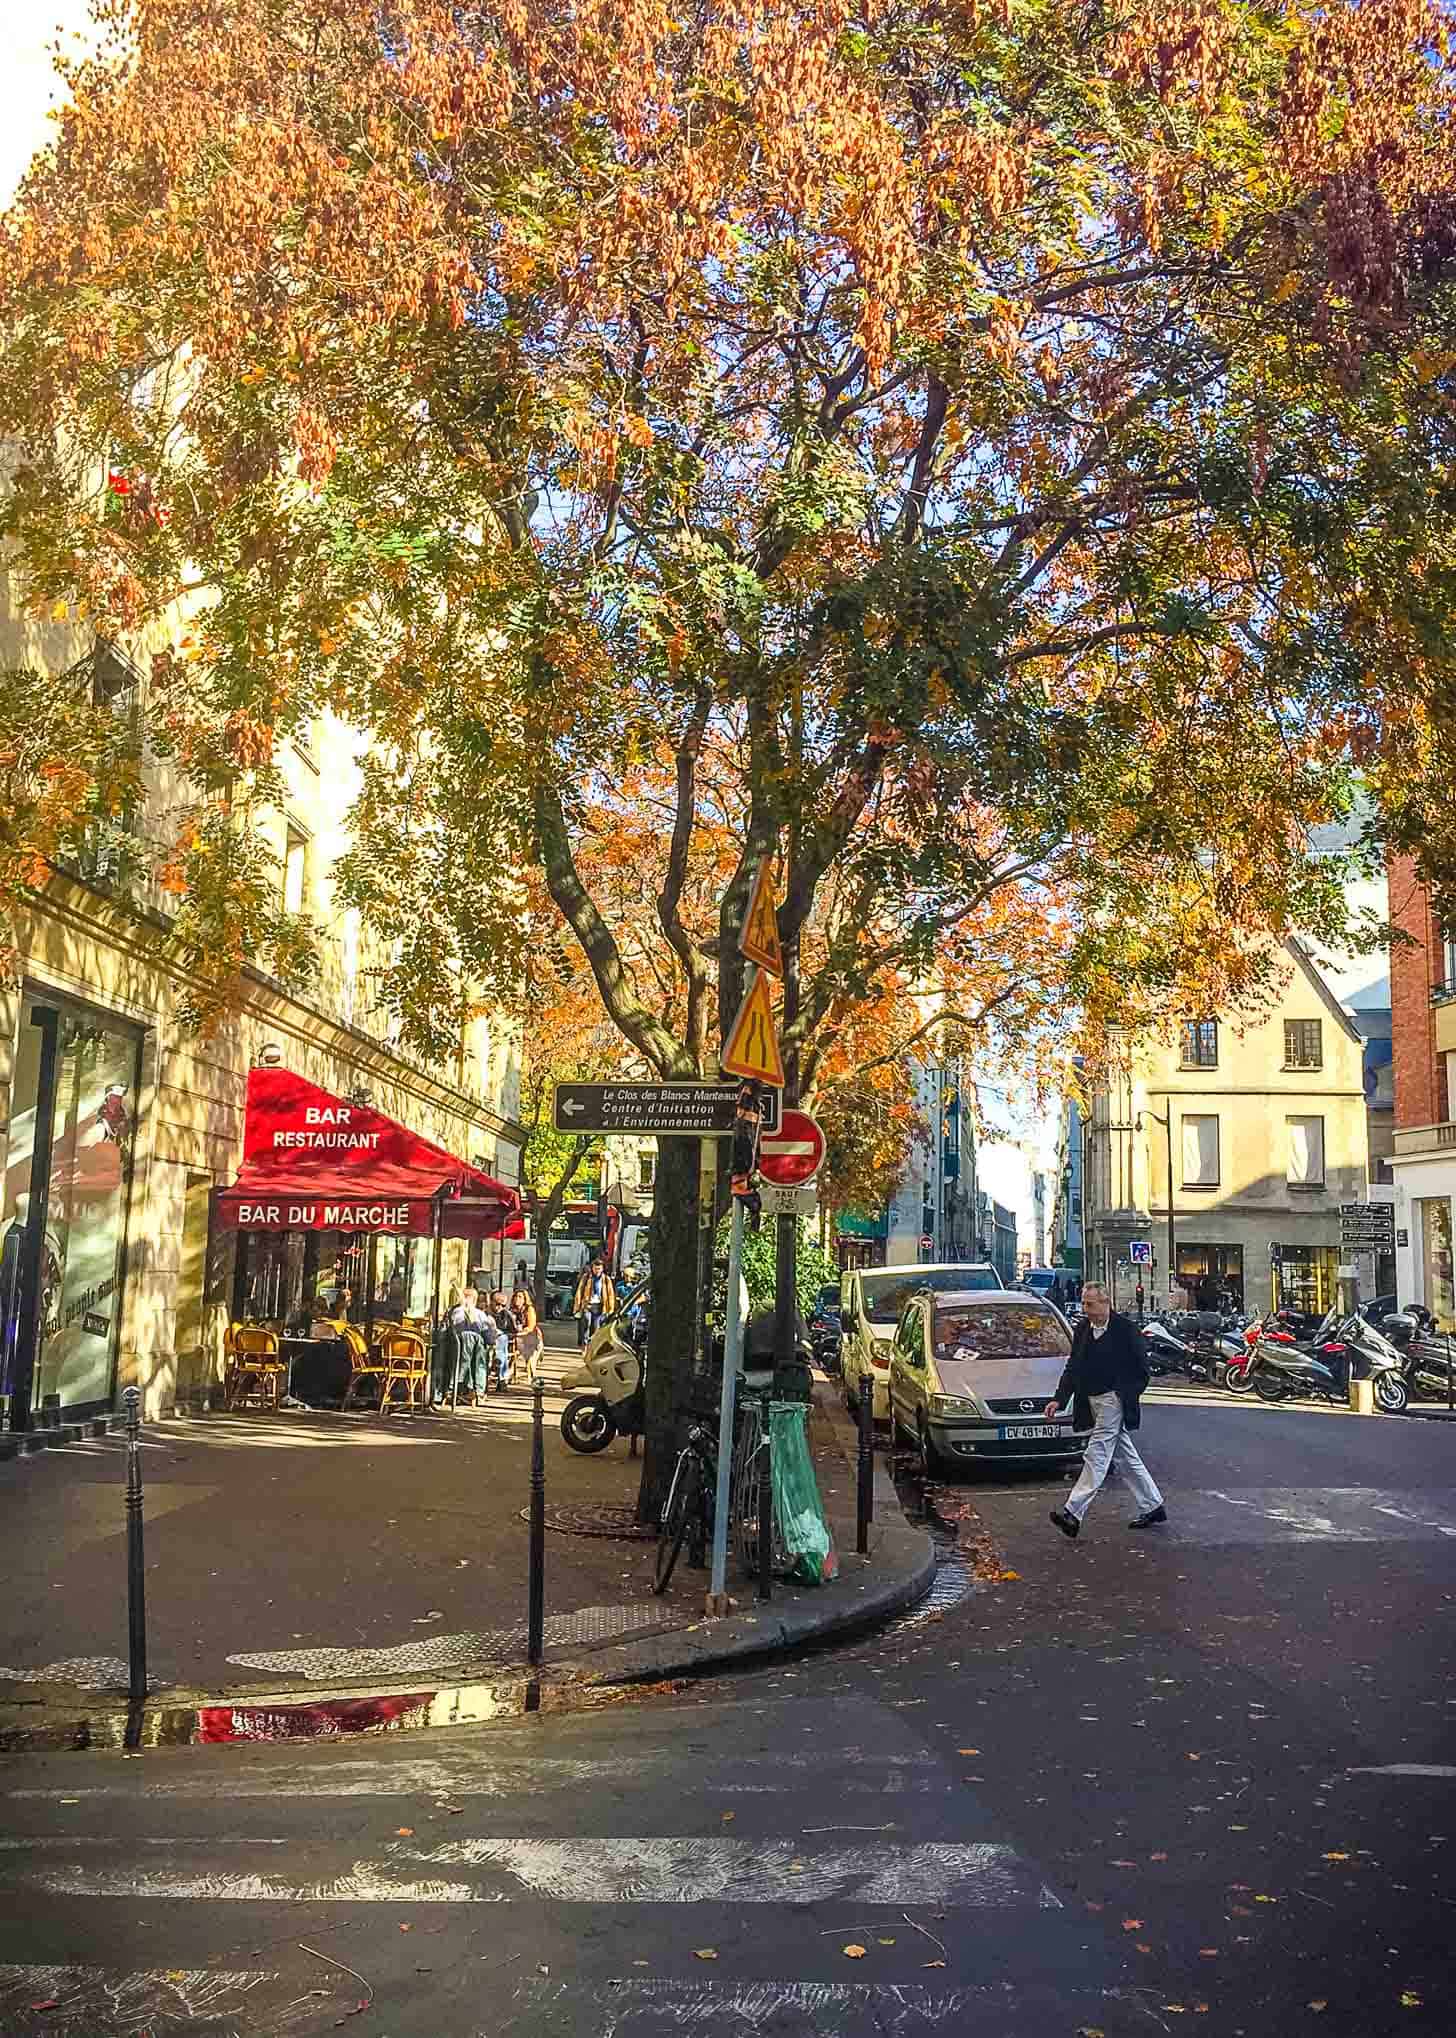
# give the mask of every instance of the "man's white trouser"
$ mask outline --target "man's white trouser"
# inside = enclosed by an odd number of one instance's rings
[[[1115,1391],[1089,1397],[1096,1421],[1087,1445],[1080,1475],[1066,1503],[1067,1511],[1081,1522],[1116,1456],[1129,1486],[1136,1512],[1142,1515],[1162,1505],[1162,1497],[1124,1425],[1121,1399]]]

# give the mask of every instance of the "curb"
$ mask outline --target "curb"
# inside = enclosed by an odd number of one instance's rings
[[[431,1677],[260,1691],[171,1689],[134,1708],[110,1698],[89,1706],[68,1696],[53,1709],[41,1699],[0,1701],[0,1753],[193,1744],[203,1739],[282,1740],[328,1732],[339,1734],[480,1723],[529,1713],[586,1709],[604,1702],[614,1689],[707,1676],[781,1651],[845,1638],[917,1603],[931,1591],[937,1567],[932,1537],[907,1523],[883,1456],[876,1455],[871,1556],[841,1552],[839,1578],[794,1606],[739,1612],[551,1663],[534,1672],[522,1664],[461,1665],[433,1684]],[[858,1442],[847,1418],[816,1380],[816,1406],[827,1422],[832,1446],[853,1470]],[[240,1730],[228,1736],[203,1731],[202,1715],[237,1715]],[[398,1708],[405,1700],[426,1717],[405,1719]]]

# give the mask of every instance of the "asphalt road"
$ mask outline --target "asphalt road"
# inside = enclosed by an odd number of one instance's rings
[[[1455,1427],[1237,1406],[1187,1397],[1148,1405],[1142,1441],[1174,1516],[1166,1531],[1129,1534],[1125,1496],[1109,1486],[1071,1546],[1045,1520],[1060,1486],[1038,1478],[934,1490],[947,1537],[970,1499],[1012,1577],[979,1585],[952,1558],[937,1604],[851,1646],[588,1715],[364,1742],[7,1759],[0,1769],[0,2032],[88,2038],[305,2038],[340,2027],[368,2038],[723,2038],[915,2038],[931,2032],[1009,2038],[1197,2032],[1237,2037],[1449,2032],[1456,2023]]]

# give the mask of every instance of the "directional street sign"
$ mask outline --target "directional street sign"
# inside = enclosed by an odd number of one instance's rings
[[[760,1142],[760,1173],[764,1181],[777,1186],[794,1187],[813,1182],[825,1157],[826,1143],[822,1129],[810,1115],[795,1109],[784,1110],[779,1130],[771,1134],[765,1132]]]
[[[727,1072],[778,1088],[784,1086],[785,1074],[775,1027],[769,977],[761,970],[756,971],[720,1057],[722,1067]]]
[[[732,1136],[739,1085],[701,1082],[639,1083],[559,1083],[554,1096],[554,1124],[558,1131],[722,1138]],[[777,1128],[780,1097],[775,1089],[764,1096],[764,1129]]]
[[[777,977],[783,976],[783,957],[777,928],[776,907],[768,857],[759,862],[739,942],[740,951],[746,958]]]
[[[1340,1209],[1342,1244],[1370,1250],[1391,1251],[1395,1246],[1394,1206],[1387,1203],[1343,1204]]]

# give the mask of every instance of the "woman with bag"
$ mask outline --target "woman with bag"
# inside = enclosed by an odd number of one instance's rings
[[[510,1297],[510,1307],[518,1327],[517,1340],[517,1353],[526,1363],[528,1384],[534,1386],[539,1371],[544,1342],[533,1298],[529,1288],[519,1279]]]

